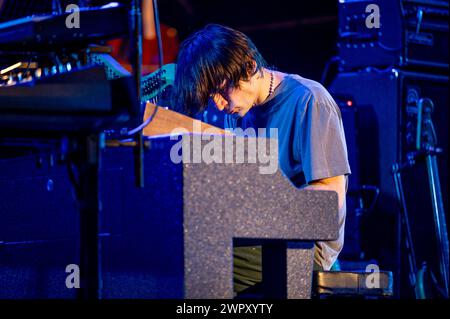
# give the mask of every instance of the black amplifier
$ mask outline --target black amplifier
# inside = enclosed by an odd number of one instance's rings
[[[443,150],[437,157],[444,206],[448,220],[450,186],[448,165],[449,161],[449,105],[448,76],[408,71],[393,68],[382,71],[373,69],[361,71],[340,73],[328,89],[333,96],[344,96],[356,106],[356,119],[351,121],[345,119],[352,119],[342,111],[344,128],[349,134],[348,151],[350,160],[356,157],[357,166],[350,168],[357,171],[359,184],[376,186],[380,191],[372,211],[360,217],[360,243],[367,259],[376,259],[382,268],[400,270],[396,260],[400,251],[396,244],[399,233],[396,219],[399,213],[394,179],[392,173],[392,164],[406,162],[416,139],[417,116],[418,100],[427,99],[432,101],[434,108],[427,123],[432,127],[437,146]],[[406,205],[408,210],[418,266],[425,260],[436,275],[438,267],[436,237],[426,160],[416,160],[415,165],[402,173],[403,187]],[[407,277],[402,274],[400,281],[406,283],[401,287],[408,287]],[[348,231],[355,220],[354,215],[349,211],[350,220]],[[349,243],[354,244],[355,235],[348,233]],[[400,269],[407,275],[407,269]],[[342,252],[348,252],[350,246]],[[352,195],[349,188],[349,199]]]
[[[448,22],[449,14],[449,1],[416,0],[339,0],[339,32],[338,49],[341,60],[340,69],[348,71],[369,66],[380,67],[403,67],[414,66],[429,67],[441,69],[448,69],[449,63],[448,36],[449,26]]]

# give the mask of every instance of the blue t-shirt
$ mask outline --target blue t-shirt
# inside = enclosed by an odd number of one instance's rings
[[[253,107],[242,119],[226,115],[225,120],[225,128],[253,128],[257,133],[259,128],[265,128],[266,137],[271,137],[271,128],[277,128],[279,151],[279,168],[295,186],[300,187],[315,180],[337,176],[350,174],[345,137],[341,115],[339,108],[331,96],[323,86],[317,82],[302,77],[298,75],[286,75],[270,97],[261,105]],[[260,270],[261,250],[254,247],[242,247],[234,249],[235,262],[234,267],[235,285],[249,282],[253,284],[261,280]],[[315,249],[314,262],[327,271],[331,268],[343,246],[346,209],[345,205],[339,211],[339,237],[336,241],[316,242]]]
[[[270,137],[271,132],[270,128],[278,128],[279,167],[292,183],[298,187],[315,180],[337,176],[350,174],[345,137],[340,110],[328,91],[319,83],[299,76],[288,74],[276,88],[273,93],[263,104],[253,107],[241,120],[230,116],[225,117],[225,126],[229,128],[240,127],[244,129],[251,127],[258,131],[258,128],[266,128],[266,137]]]

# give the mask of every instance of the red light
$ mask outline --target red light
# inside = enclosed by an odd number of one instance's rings
[[[347,106],[351,107],[353,104],[354,103],[350,100],[348,100],[346,104],[347,104]]]

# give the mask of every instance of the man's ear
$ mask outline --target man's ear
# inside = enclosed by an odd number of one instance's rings
[[[257,64],[255,60],[251,60],[246,62],[247,75],[249,78],[255,74],[257,69]]]

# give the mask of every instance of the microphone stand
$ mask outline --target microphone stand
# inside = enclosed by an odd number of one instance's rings
[[[130,13],[131,47],[131,52],[133,52],[132,60],[131,62],[133,71],[133,75],[136,88],[136,94],[138,109],[134,113],[134,117],[141,118],[143,113],[141,102],[142,92],[141,88],[142,66],[142,12],[141,10],[142,0],[132,0]],[[143,142],[142,129],[136,133],[135,137],[136,145],[133,150],[135,170],[135,180],[137,187],[144,188],[144,144]]]
[[[423,287],[422,279],[419,281],[412,238],[412,234],[409,223],[409,219],[401,181],[401,171],[414,166],[418,160],[424,160],[426,161],[432,208],[435,227],[439,258],[439,268],[441,276],[442,287],[436,286],[437,290],[446,298],[449,299],[449,245],[445,214],[439,176],[437,161],[437,157],[443,150],[435,146],[437,140],[431,117],[434,107],[432,100],[425,98],[421,98],[417,103],[417,119],[415,151],[407,153],[408,161],[405,163],[397,163],[393,165],[393,171],[394,179],[398,201],[400,205],[400,219],[406,233],[405,239],[408,256],[410,285],[415,288],[416,298],[422,299],[427,297]],[[399,233],[402,230],[401,225]],[[421,271],[425,271],[423,267]]]
[[[157,0],[152,0],[153,4],[154,21],[155,27],[155,31],[157,39],[158,47],[158,55],[159,67],[160,69],[163,65],[163,50],[161,33],[160,28],[159,17],[157,4]]]

